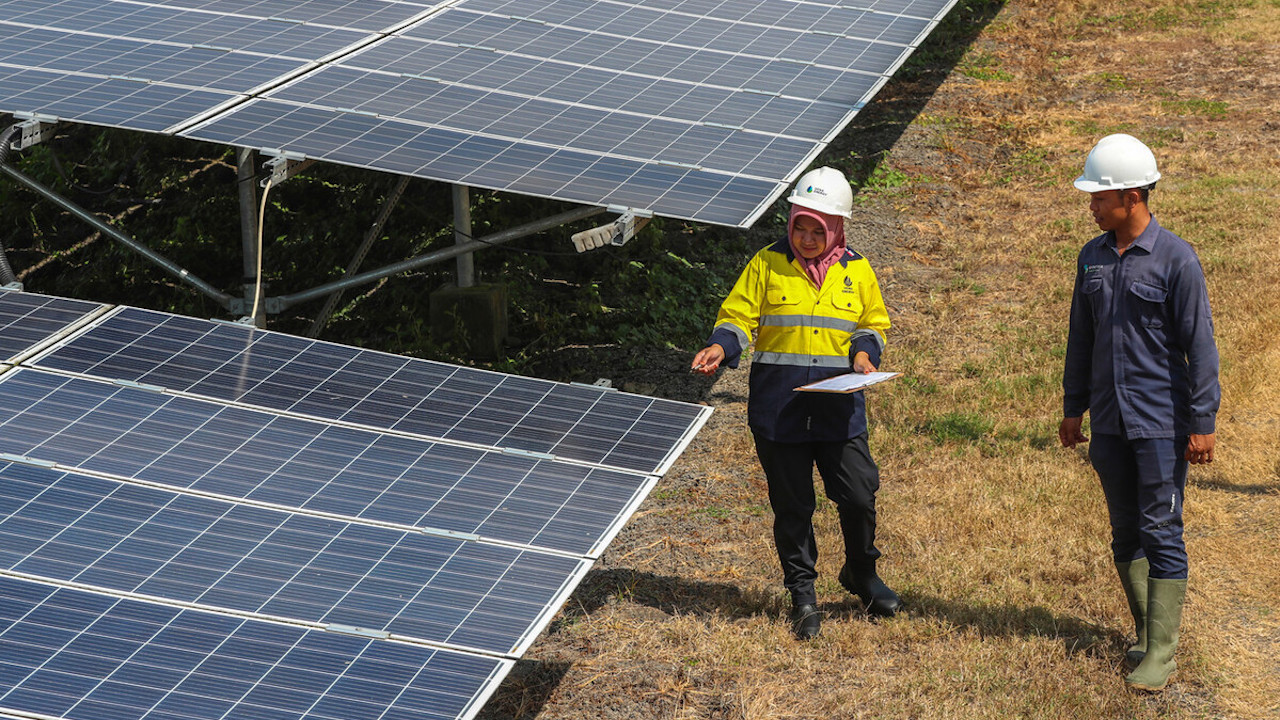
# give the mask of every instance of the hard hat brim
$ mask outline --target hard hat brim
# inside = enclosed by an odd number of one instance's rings
[[[1147,187],[1151,186],[1161,178],[1160,173],[1156,172],[1153,177],[1142,183],[1119,183],[1105,184],[1089,179],[1083,175],[1079,176],[1073,183],[1074,187],[1082,191],[1090,193],[1099,192],[1109,190],[1123,190]]]
[[[1122,189],[1118,186],[1099,183],[1095,181],[1087,179],[1083,174],[1075,180],[1073,184],[1076,189],[1089,193],[1115,189]]]
[[[831,212],[829,206],[812,202],[803,198],[788,197],[787,199],[791,204],[803,207],[825,215],[842,217],[847,219],[851,217],[851,211],[837,212]]]

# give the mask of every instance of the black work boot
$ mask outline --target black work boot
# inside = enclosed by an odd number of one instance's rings
[[[856,568],[846,562],[838,577],[842,586],[861,600],[868,614],[881,617],[892,617],[901,609],[902,603],[898,595],[879,578],[875,571],[874,564],[863,568]]]
[[[808,640],[820,635],[821,613],[814,604],[806,603],[793,606],[789,618],[793,632],[798,639]]]

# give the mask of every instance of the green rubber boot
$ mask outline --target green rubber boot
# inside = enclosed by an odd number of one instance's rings
[[[1144,657],[1147,646],[1146,620],[1148,601],[1149,562],[1145,556],[1129,562],[1116,561],[1115,563],[1135,626],[1136,643],[1127,650],[1125,657],[1126,666],[1131,670],[1137,667]]]
[[[1143,659],[1136,669],[1125,678],[1126,685],[1134,689],[1154,692],[1164,689],[1177,666],[1173,658],[1178,644],[1180,622],[1187,584],[1187,579],[1165,579],[1149,578],[1148,585],[1147,650]]]

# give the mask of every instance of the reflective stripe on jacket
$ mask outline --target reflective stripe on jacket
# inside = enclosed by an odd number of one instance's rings
[[[725,365],[735,368],[752,335],[756,336],[750,381],[749,422],[753,430],[774,441],[789,442],[848,439],[867,431],[862,394],[796,393],[795,386],[851,371],[851,359],[857,352],[866,351],[872,363],[879,366],[890,322],[871,263],[851,250],[829,270],[821,289],[814,286],[784,239],[761,250],[752,258],[721,307],[710,342],[720,344],[726,351]]]

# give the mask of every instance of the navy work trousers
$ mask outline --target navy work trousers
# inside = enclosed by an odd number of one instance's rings
[[[869,452],[866,433],[847,440],[824,442],[782,443],[755,436],[756,451],[768,481],[769,497],[774,516],[774,539],[784,575],[784,586],[790,591],[794,605],[816,603],[814,587],[818,554],[812,519],[817,505],[812,472],[815,464],[823,481],[826,495],[837,506],[845,548],[846,562],[857,568],[872,568],[880,554],[874,543],[876,527],[875,495],[879,487],[879,471]]]
[[[1090,442],[1089,455],[1092,464],[1099,476],[1106,499],[1112,531],[1112,550],[1115,561],[1126,562],[1146,556],[1150,564],[1150,577],[1166,579],[1183,579],[1188,577],[1188,561],[1183,535],[1183,499],[1188,469],[1185,453],[1188,441],[1186,436],[1175,438],[1128,439],[1120,435],[1094,433]]]

